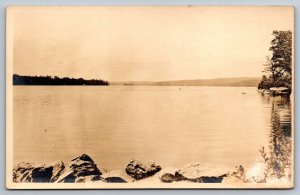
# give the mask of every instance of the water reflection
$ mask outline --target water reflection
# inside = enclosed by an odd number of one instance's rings
[[[269,142],[269,155],[263,148],[261,151],[263,157],[266,163],[267,167],[267,173],[266,173],[269,178],[277,178],[279,179],[284,178],[291,179],[291,158],[292,152],[291,129],[291,107],[290,98],[287,96],[276,96],[274,97],[270,96],[262,95],[262,99],[265,104],[271,105],[271,117],[270,126],[271,128]]]

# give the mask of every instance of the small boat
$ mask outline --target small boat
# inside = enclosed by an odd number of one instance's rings
[[[271,87],[270,89],[270,93],[273,95],[286,95],[290,93],[290,89],[285,87]]]

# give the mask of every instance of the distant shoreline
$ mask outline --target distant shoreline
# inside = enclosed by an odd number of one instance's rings
[[[221,87],[228,88],[232,87],[239,88],[246,88],[244,87],[251,88],[258,88],[254,86],[224,86],[210,85],[212,86],[204,85],[197,85],[199,86],[193,85],[184,85],[186,86],[180,85],[129,85],[115,84],[111,84],[109,85],[12,85],[15,87],[52,87],[112,87],[116,86],[121,87],[158,87]]]
[[[25,76],[14,74],[13,77],[13,85],[25,86],[29,85],[38,86],[45,86],[43,85],[52,86],[70,86],[74,85],[75,86],[90,85],[105,86],[109,85],[128,86],[176,86],[180,87],[189,86],[206,86],[229,87],[257,87],[260,81],[260,77],[242,77],[226,78],[204,79],[182,80],[158,81],[114,81],[110,82],[99,79],[92,79],[88,80],[81,78],[73,78],[65,77],[61,78],[56,76],[52,77],[53,76]]]

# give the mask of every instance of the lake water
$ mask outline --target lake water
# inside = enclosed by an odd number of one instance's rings
[[[154,161],[163,166],[174,167],[180,167],[190,163],[195,162],[223,165],[233,167],[240,164],[246,167],[252,166],[256,161],[261,159],[259,149],[263,146],[272,150],[272,130],[274,130],[274,116],[280,117],[278,123],[284,122],[278,128],[285,129],[290,128],[290,104],[288,100],[278,97],[262,96],[254,87],[205,87],[137,86],[14,86],[14,164],[22,161],[40,163],[47,163],[59,160],[69,160],[83,153],[89,154],[95,161],[100,168],[115,169],[124,169],[131,159],[137,159]]]

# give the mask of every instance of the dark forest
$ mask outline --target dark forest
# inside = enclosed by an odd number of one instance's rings
[[[66,77],[60,78],[56,76],[53,77],[49,76],[25,76],[14,74],[13,77],[13,85],[109,85],[109,82],[99,79],[94,79],[86,80],[82,78],[72,78]]]

